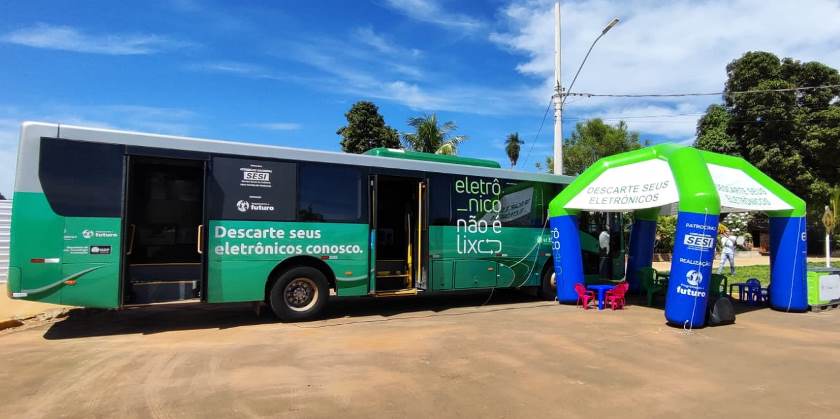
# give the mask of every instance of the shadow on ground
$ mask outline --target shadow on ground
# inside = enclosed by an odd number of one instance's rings
[[[140,307],[134,307],[118,310],[82,309],[71,310],[67,318],[51,325],[44,335],[44,339],[55,340],[103,336],[137,334],[152,334],[176,331],[211,329],[226,329],[279,322],[266,306],[262,306],[258,316],[252,303],[215,304],[185,303]],[[352,323],[372,323],[388,321],[397,316],[401,319],[419,318],[445,315],[459,316],[473,314],[481,312],[464,312],[458,308],[483,306],[494,311],[520,309],[519,303],[533,303],[541,301],[523,292],[512,290],[497,290],[491,294],[486,292],[478,293],[424,297],[376,298],[352,298],[331,300],[319,322],[307,324],[299,322],[300,327],[311,328],[335,327]],[[768,308],[762,305],[753,306],[733,300],[736,316]],[[628,295],[628,304],[634,306],[645,306],[646,299],[641,296]],[[664,301],[658,299],[650,309],[664,310]],[[546,300],[545,304],[556,304]],[[326,323],[322,320],[334,320]]]
[[[45,339],[54,340],[129,334],[151,334],[175,331],[209,329],[225,329],[279,322],[273,315],[268,307],[262,306],[258,316],[254,305],[249,303],[214,304],[184,303],[129,308],[117,310],[85,309],[72,309],[66,319],[51,325],[44,335]],[[492,306],[499,309],[512,308],[513,304],[540,301],[527,293],[508,290],[497,290],[492,293],[479,293],[424,297],[405,297],[381,299],[373,298],[352,298],[331,300],[320,320],[346,319],[351,322],[375,322],[386,321],[394,316],[414,313],[424,317],[443,314],[451,310],[464,307]],[[326,327],[343,324],[339,322],[318,327]]]

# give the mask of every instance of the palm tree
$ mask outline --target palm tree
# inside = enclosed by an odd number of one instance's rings
[[[831,255],[830,245],[833,234],[835,230],[840,224],[840,185],[838,185],[829,190],[829,196],[828,203],[830,204],[825,206],[825,211],[822,218],[822,221],[825,227],[825,240],[826,262],[826,267],[830,267]]]
[[[448,121],[439,126],[436,114],[432,113],[431,115],[425,115],[421,117],[413,117],[408,120],[408,125],[414,127],[415,133],[403,133],[403,142],[406,148],[416,151],[439,154],[453,155],[457,153],[457,146],[467,138],[463,135],[453,136],[448,135],[457,128],[454,122]]]
[[[511,167],[516,166],[519,158],[521,145],[525,143],[520,140],[518,133],[514,132],[516,133],[509,134],[505,142],[505,150],[509,159],[511,163]]]

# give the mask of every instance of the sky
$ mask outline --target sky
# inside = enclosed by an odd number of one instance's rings
[[[358,99],[375,101],[388,124],[405,133],[409,117],[435,113],[441,121],[454,121],[467,140],[459,149],[460,155],[497,160],[506,165],[504,138],[514,131],[525,141],[517,169],[530,170],[552,152],[552,114],[540,130],[553,85],[553,0],[475,0],[237,1],[185,0],[122,2],[103,1],[65,2],[30,0],[0,3],[0,193],[11,195],[20,122],[29,120],[340,151],[337,129],[345,124],[344,114]],[[562,3],[562,80],[566,87],[591,43],[614,16],[622,20],[595,47],[572,90],[577,92],[642,94],[722,91],[726,64],[750,50],[763,50],[805,61],[817,60],[840,69],[840,0],[769,1],[763,0],[693,1],[624,0],[566,1]],[[650,142],[693,142],[697,119],[709,104],[721,102],[719,95],[661,100],[569,97],[564,110],[564,133],[567,137],[577,122],[598,116],[613,124],[621,120]]]

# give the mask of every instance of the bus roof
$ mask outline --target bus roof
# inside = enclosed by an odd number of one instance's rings
[[[414,171],[535,181],[562,184],[569,184],[575,178],[570,176],[560,176],[544,173],[535,173],[445,161],[410,159],[398,159],[390,157],[304,149],[240,142],[225,141],[175,136],[48,123],[27,121],[22,123],[15,191],[26,192],[41,192],[41,186],[37,175],[38,171],[40,142],[40,138],[53,138],[144,147],[223,154],[257,158],[270,158],[398,169]],[[469,160],[486,161],[478,159]]]
[[[502,167],[497,161],[467,157],[411,151],[400,149],[382,148],[376,148],[369,150],[364,154],[368,155],[395,158],[456,164],[481,167],[496,168],[498,169]]]

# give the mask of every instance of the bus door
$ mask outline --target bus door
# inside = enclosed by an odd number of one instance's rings
[[[428,252],[426,204],[426,181],[420,178],[374,175],[370,177],[370,221],[371,259],[370,292],[379,296],[416,294],[418,290],[426,290],[427,272],[426,259]]]
[[[202,160],[136,156],[128,156],[126,181],[123,271],[123,304],[142,304],[192,300],[197,301],[204,297],[205,275],[205,198],[206,161]]]

